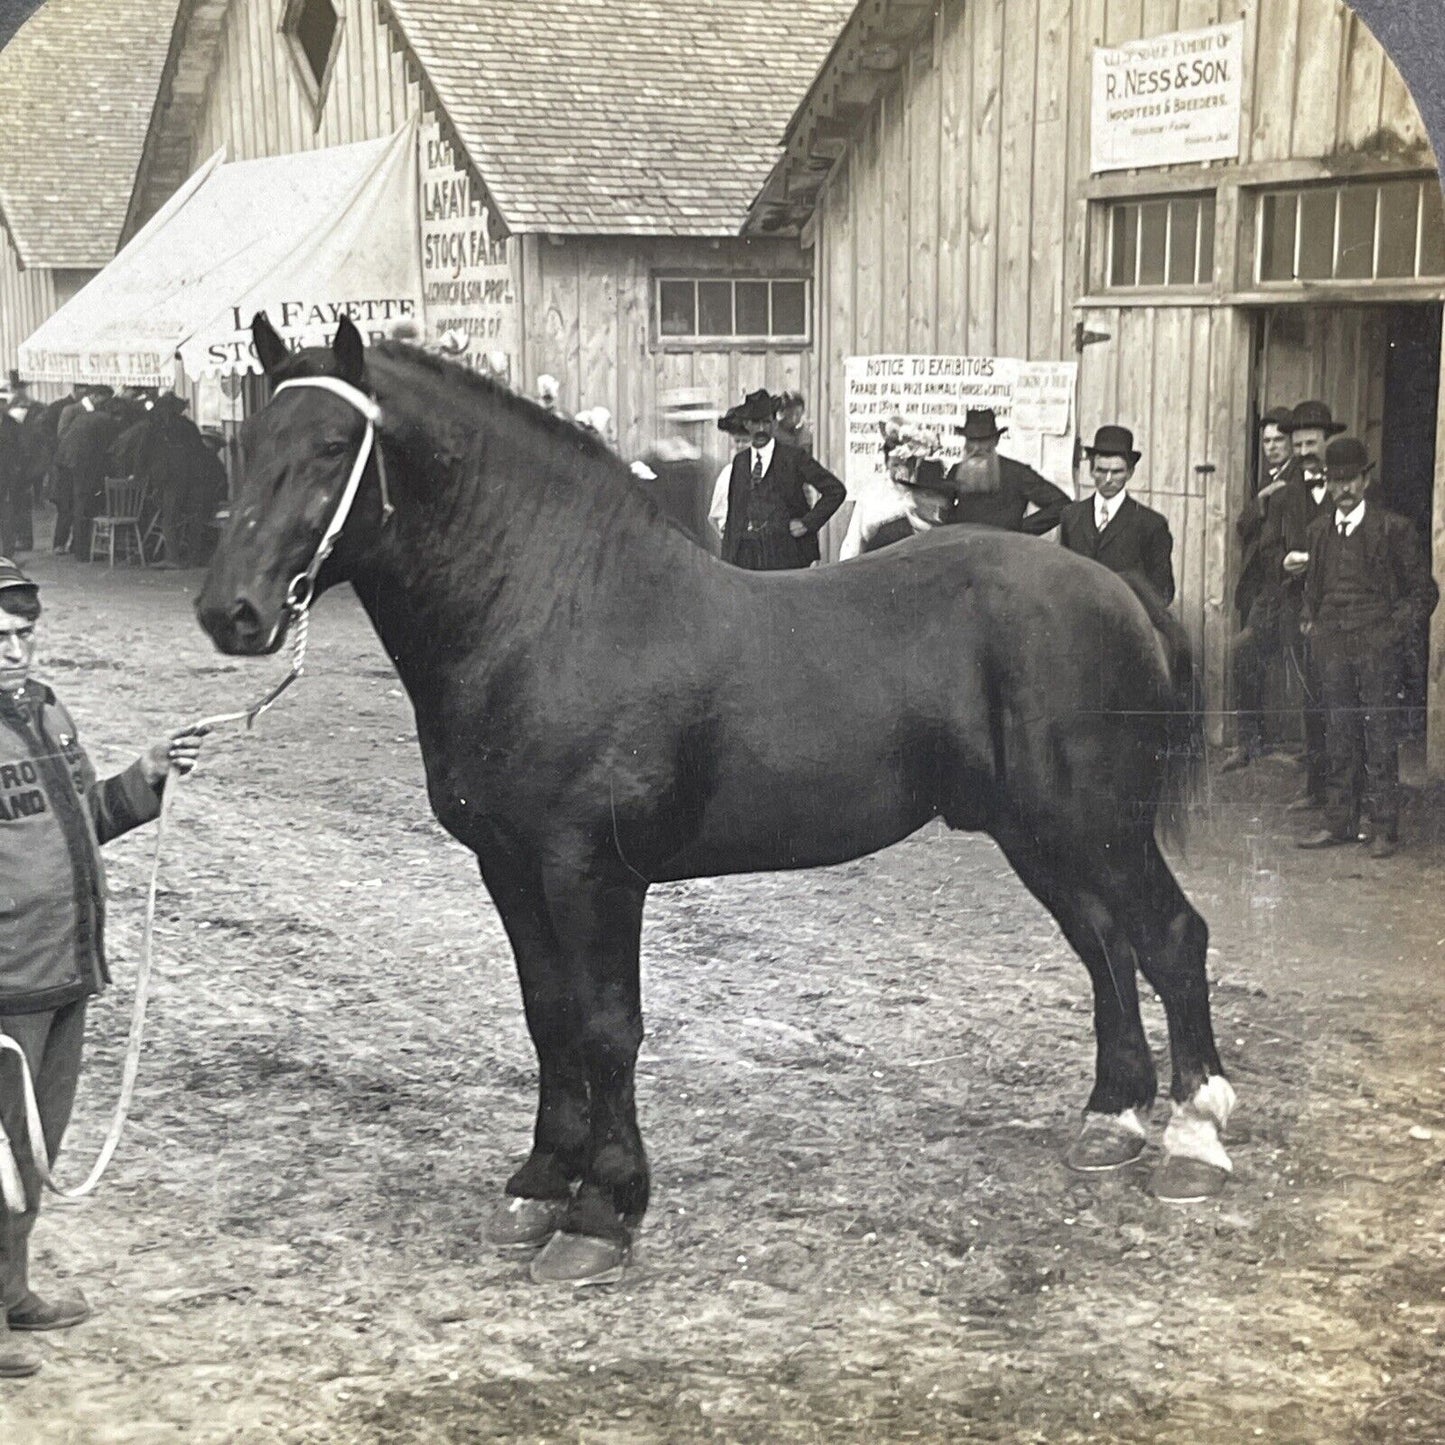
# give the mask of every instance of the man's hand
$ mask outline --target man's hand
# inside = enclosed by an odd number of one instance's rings
[[[1283,560],[1284,570],[1291,575],[1296,575],[1303,572],[1307,569],[1309,558],[1308,552],[1295,550],[1287,553]]]
[[[143,754],[140,760],[146,779],[153,787],[160,785],[173,767],[181,777],[190,773],[198,761],[202,738],[209,732],[208,728],[186,727],[149,746]]]
[[[1256,500],[1260,505],[1261,514],[1264,512],[1263,504],[1273,494],[1281,490],[1288,484],[1284,480],[1278,480],[1267,485],[1257,493]]]
[[[790,519],[789,526],[790,534],[795,538],[803,538],[807,533],[807,528],[801,519]]]

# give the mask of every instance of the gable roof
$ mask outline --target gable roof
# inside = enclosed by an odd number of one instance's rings
[[[560,233],[706,235],[736,234],[774,162],[784,128],[855,6],[852,0],[430,0],[378,0],[417,63],[510,230]],[[745,38],[757,53],[741,54]]]
[[[116,252],[176,15],[177,0],[48,0],[0,52],[0,131],[7,139],[0,151],[0,208],[22,261],[27,266],[86,269],[103,267]]]

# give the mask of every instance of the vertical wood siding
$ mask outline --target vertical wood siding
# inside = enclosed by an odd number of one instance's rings
[[[1145,453],[1137,486],[1141,499],[1165,513],[1175,534],[1181,617],[1203,652],[1214,705],[1224,699],[1226,641],[1233,628],[1234,519],[1245,502],[1251,467],[1256,322],[1252,315],[1209,304],[1110,306],[1082,315],[1073,308],[1090,290],[1086,241],[1092,48],[1244,18],[1246,65],[1241,163],[1317,159],[1362,149],[1395,152],[1422,144],[1424,128],[1400,77],[1366,27],[1337,0],[941,0],[930,44],[917,51],[859,128],[821,196],[815,222],[819,437],[823,460],[838,465],[844,453],[844,357],[891,349],[1071,359],[1075,321],[1111,337],[1080,356],[1079,430],[1116,420],[1135,429]],[[1366,311],[1338,308],[1309,321],[1306,335],[1287,343],[1275,320],[1268,366],[1258,375],[1272,402],[1321,395],[1378,443],[1381,342]],[[1238,191],[1220,190],[1217,258],[1221,275],[1232,275],[1233,237],[1239,221]]]
[[[59,307],[53,271],[42,268],[23,269],[8,232],[0,227],[0,381],[17,365],[18,347]],[[36,388],[36,395],[43,395],[46,388]]]

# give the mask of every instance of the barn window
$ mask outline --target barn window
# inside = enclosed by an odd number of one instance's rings
[[[324,97],[340,40],[341,18],[333,0],[288,0],[281,28],[289,44],[300,75],[314,106],[319,106]]]
[[[1150,287],[1192,287],[1210,284],[1213,277],[1215,214],[1215,198],[1212,194],[1123,202],[1109,207],[1108,284],[1111,288]]]
[[[1303,281],[1355,281],[1408,279],[1445,275],[1445,207],[1438,182],[1433,176],[1381,182],[1355,182],[1267,192],[1259,196],[1255,278],[1263,284]]]
[[[777,278],[732,278],[667,276],[656,278],[655,309],[658,336],[663,342],[744,341],[769,341],[787,344],[806,344],[808,337],[808,281],[801,279]]]

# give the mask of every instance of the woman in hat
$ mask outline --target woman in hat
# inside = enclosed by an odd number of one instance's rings
[[[809,455],[775,438],[777,400],[764,389],[751,392],[735,413],[735,422],[746,426],[749,446],[736,454],[727,473],[721,522],[722,559],[747,570],[785,570],[810,566],[821,558],[818,533],[847,498],[843,484]],[[818,501],[810,503],[807,488],[816,493]]]
[[[1172,538],[1166,517],[1129,497],[1126,490],[1142,454],[1134,448],[1133,432],[1119,424],[1098,427],[1093,444],[1084,448],[1095,489],[1094,496],[1066,505],[1060,516],[1060,538],[1064,546],[1119,572],[1143,578],[1165,605],[1171,602],[1176,591],[1172,566]]]
[[[6,896],[0,915],[0,1030],[21,1048],[35,1089],[48,1157],[54,1162],[67,1126],[79,1076],[87,1003],[109,980],[102,947],[106,889],[99,845],[159,815],[161,787],[172,767],[188,773],[198,758],[202,734],[185,728],[148,747],[137,761],[117,775],[99,782],[68,714],[49,687],[30,677],[41,610],[37,585],[10,560],[0,557],[0,888]],[[91,1313],[82,1296],[40,1296],[31,1289],[28,1274],[28,1243],[39,1209],[42,1185],[31,1158],[19,1059],[8,1049],[0,1051],[0,1114],[23,1184],[25,1207],[20,1213],[0,1207],[0,1378],[31,1375],[40,1362],[13,1339],[15,1332],[63,1329],[81,1322]]]
[[[878,550],[953,521],[956,490],[941,456],[939,438],[931,433],[908,430],[900,423],[881,424],[886,469],[892,486],[885,491],[875,491],[861,498],[855,507],[839,554],[840,562]]]

